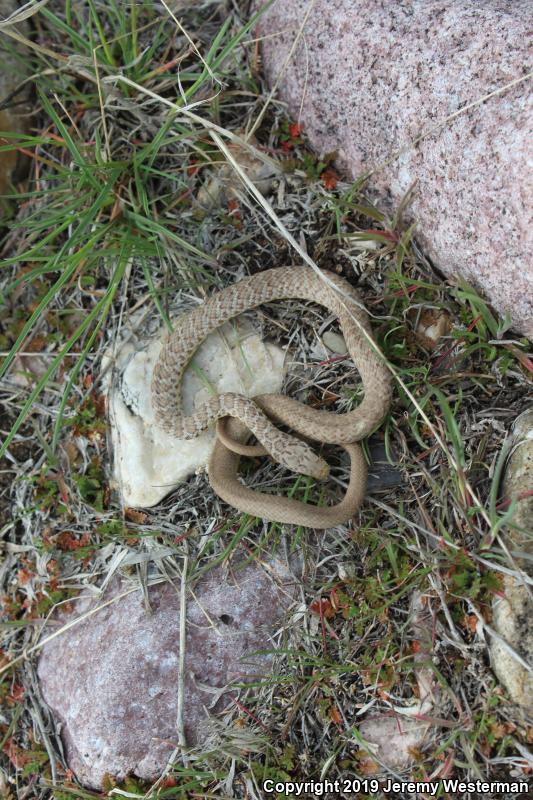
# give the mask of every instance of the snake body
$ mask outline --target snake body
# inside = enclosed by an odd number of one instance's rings
[[[360,326],[371,336],[369,320],[353,287],[345,280],[331,273],[327,276],[336,288],[331,287],[310,268],[302,266],[271,269],[244,279],[211,296],[205,303],[181,316],[164,344],[154,369],[152,384],[152,401],[156,422],[164,431],[179,438],[188,439],[196,437],[212,423],[227,417],[232,418],[229,424],[221,429],[208,469],[212,488],[227,502],[242,511],[271,520],[322,528],[345,522],[354,514],[362,499],[366,483],[366,470],[360,449],[355,443],[369,434],[384,418],[391,401],[391,379],[388,369],[360,330]],[[181,413],[180,384],[183,372],[197,348],[211,331],[243,312],[268,301],[297,298],[322,304],[338,317],[348,350],[362,378],[364,397],[359,406],[348,413],[340,414],[312,408],[284,395],[265,394],[250,398],[227,392],[211,398],[187,417]],[[321,508],[290,499],[267,495],[247,489],[236,479],[240,452],[267,452],[278,462],[295,471],[321,479],[327,477],[329,466],[302,440],[278,429],[277,424],[286,425],[299,435],[318,442],[342,445],[349,452],[352,464],[349,487],[344,499],[338,506]],[[261,445],[250,450],[244,444],[251,433]]]

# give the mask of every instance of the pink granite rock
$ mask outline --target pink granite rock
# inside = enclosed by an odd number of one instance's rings
[[[412,145],[417,136],[462,108],[526,75],[533,7],[530,0],[354,0],[316,0],[288,65],[284,63],[312,0],[277,0],[258,24],[258,35],[271,35],[262,41],[264,69],[271,84],[280,77],[279,92],[294,119],[299,117],[312,146],[321,153],[337,151],[339,166],[354,178],[383,164],[401,149],[406,151],[371,176],[369,187],[381,201],[396,205],[416,179],[418,186],[407,217],[418,221],[417,238],[424,250],[447,276],[460,275],[484,293],[501,315],[510,314],[515,327],[533,338],[533,288],[531,204],[533,181],[526,165],[531,158],[532,126],[530,81],[523,81],[452,119],[435,133]]]
[[[106,773],[121,780],[129,773],[148,780],[159,776],[178,743],[176,724],[179,662],[179,586],[164,583],[149,588],[150,612],[146,608],[139,590],[100,610],[45,645],[37,667],[43,696],[60,725],[68,763],[82,784],[99,789]],[[216,691],[234,682],[248,682],[266,677],[271,669],[272,655],[248,655],[257,651],[274,649],[270,634],[292,601],[291,574],[277,561],[263,568],[254,564],[232,570],[227,578],[216,568],[199,581],[187,602],[186,676],[184,698],[184,724],[187,746],[201,744],[209,733],[209,717],[233,705],[241,690],[233,686],[223,693]],[[54,621],[66,623],[127,589],[125,583],[116,586],[98,602],[85,595],[76,601],[75,612]]]

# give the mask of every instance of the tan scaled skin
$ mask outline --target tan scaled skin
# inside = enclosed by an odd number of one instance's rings
[[[157,424],[165,431],[179,438],[193,438],[215,421],[228,417],[234,418],[218,428],[220,434],[209,467],[211,485],[224,500],[239,510],[270,520],[320,528],[345,522],[353,516],[362,499],[366,482],[366,470],[360,449],[354,443],[364,438],[383,420],[391,402],[392,384],[389,370],[362,332],[362,327],[371,338],[369,321],[356,292],[347,281],[331,273],[327,276],[336,288],[331,287],[308,266],[271,269],[247,278],[211,296],[205,303],[180,317],[162,349],[152,378],[152,401]],[[338,414],[313,408],[281,394],[265,394],[250,399],[235,393],[225,393],[209,399],[190,416],[182,416],[179,390],[182,373],[198,346],[215,328],[244,311],[266,302],[298,298],[322,304],[338,317],[348,350],[362,378],[364,397],[359,406],[348,413]],[[352,461],[351,476],[346,498],[334,508],[322,508],[245,489],[235,478],[239,460],[235,448],[242,454],[268,452],[275,460],[292,470],[324,480],[329,470],[327,463],[313,452],[310,446],[294,436],[280,431],[276,424],[286,425],[303,437],[319,442],[342,445],[349,453]],[[260,443],[250,451],[245,443],[251,432]]]

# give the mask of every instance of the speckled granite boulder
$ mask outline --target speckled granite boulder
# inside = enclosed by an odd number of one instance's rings
[[[533,15],[531,0],[352,0],[316,0],[288,65],[284,64],[311,0],[277,0],[259,23],[257,34],[263,37],[263,65],[271,85],[279,78],[279,94],[294,118],[299,118],[313,147],[322,153],[337,151],[339,166],[354,178],[381,166],[370,178],[369,188],[382,201],[396,206],[415,179],[418,185],[407,217],[418,221],[417,239],[436,265],[448,276],[460,275],[483,292],[502,316],[509,313],[516,328],[533,337],[533,286],[531,203],[533,181],[526,165],[531,158],[532,126],[530,81],[523,81],[458,116],[414,146],[417,137],[460,109],[522,77],[528,72],[528,45]],[[386,163],[399,150],[403,153]]]
[[[55,620],[66,624],[113,597],[117,599],[45,645],[37,667],[43,696],[61,727],[61,734],[69,766],[84,785],[99,789],[106,774],[121,780],[130,773],[147,780],[158,778],[178,744],[177,714],[180,626],[180,589],[179,585],[163,583],[149,588],[149,611],[139,590],[118,598],[129,587],[118,584],[98,602],[86,595],[76,602],[75,612]],[[241,690],[232,685],[268,677],[272,662],[271,655],[248,655],[273,649],[271,634],[292,601],[293,577],[278,561],[263,565],[233,566],[229,578],[218,567],[201,579],[187,599],[186,673],[184,699],[184,729],[187,746],[202,744],[210,732],[209,717],[233,706]]]

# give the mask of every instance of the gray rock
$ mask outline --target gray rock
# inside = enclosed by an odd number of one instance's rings
[[[417,237],[424,250],[447,276],[460,276],[486,294],[501,315],[509,314],[516,328],[533,337],[531,197],[533,193],[531,173],[526,166],[531,156],[531,93],[528,81],[522,81],[455,117],[413,146],[415,139],[464,107],[526,75],[533,5],[527,0],[338,0],[277,0],[258,24],[257,35],[262,36],[263,64],[271,86],[279,79],[279,93],[293,118],[300,120],[313,147],[321,153],[337,151],[338,165],[354,178],[380,167],[371,177],[369,185],[381,202],[396,207],[414,181],[417,187],[405,221],[418,220]],[[312,4],[303,32],[287,65],[286,58]]]
[[[322,342],[332,352],[337,354],[344,355],[348,353],[348,349],[344,337],[341,335],[332,331],[326,331],[322,336]]]
[[[509,501],[515,499],[517,503],[513,519],[515,527],[504,532],[508,548],[512,553],[518,566],[529,576],[533,578],[533,543],[531,535],[533,528],[533,433],[533,407],[519,416],[514,424],[509,443],[511,448],[503,485],[503,495]],[[496,599],[493,605],[493,625],[497,633],[527,662],[533,666],[533,602],[524,584],[512,576],[505,575],[502,588],[503,596]],[[490,646],[492,666],[500,681],[507,689],[513,701],[533,712],[533,675],[512,654],[502,641],[493,638]]]
[[[129,773],[150,781],[160,775],[178,744],[176,722],[178,692],[180,609],[179,585],[165,583],[150,587],[148,612],[139,589],[119,598],[128,587],[120,582],[102,600],[117,599],[44,645],[37,668],[43,696],[59,723],[68,763],[82,784],[99,789],[106,773],[121,780]],[[292,601],[291,574],[278,561],[261,566],[253,564],[239,568],[234,563],[227,579],[219,567],[206,574],[187,596],[186,670],[184,700],[184,727],[187,746],[200,745],[212,734],[209,717],[233,706],[241,690],[232,682],[247,682],[267,677],[272,663],[272,655],[249,655],[257,651],[274,649],[271,634]],[[76,602],[76,614],[61,616],[54,624],[67,623],[103,603],[86,594]]]

